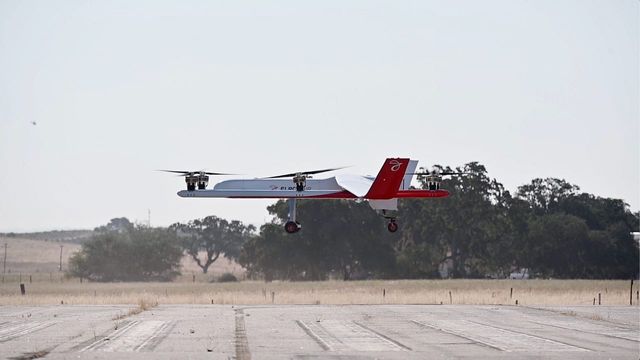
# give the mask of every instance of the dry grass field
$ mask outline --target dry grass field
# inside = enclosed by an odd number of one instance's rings
[[[212,265],[208,274],[203,274],[192,259],[184,257],[182,261],[182,276],[172,283],[93,283],[76,279],[66,279],[59,270],[60,245],[63,245],[63,270],[70,256],[81,247],[76,244],[9,238],[0,238],[0,252],[4,243],[8,244],[7,268],[8,272],[2,275],[0,285],[0,305],[15,304],[138,304],[142,302],[165,304],[383,304],[515,304],[516,300],[522,305],[592,305],[595,298],[596,304],[600,293],[602,305],[629,305],[629,281],[557,280],[422,280],[372,281],[274,282],[243,281],[235,283],[212,283],[221,273],[230,272],[242,279],[245,271],[237,264],[222,257]],[[25,283],[26,295],[20,295],[19,283]],[[633,290],[634,305],[638,300],[636,283]]]
[[[276,282],[269,283],[250,281],[231,283],[186,282],[154,283],[90,283],[72,279],[59,282],[37,281],[26,283],[26,295],[21,296],[18,282],[0,283],[0,305],[13,304],[31,305],[46,304],[137,304],[143,301],[162,304],[361,304],[515,304],[517,299],[520,305],[592,305],[595,298],[596,304],[600,293],[602,305],[629,305],[629,281],[555,280],[426,280],[372,281]],[[638,285],[634,285],[634,304],[637,304],[636,295]]]
[[[239,279],[243,278],[245,274],[245,270],[240,265],[229,259],[225,258],[221,255],[209,268],[207,274],[203,274],[201,268],[199,268],[193,259],[189,256],[183,256],[181,263],[181,270],[182,276],[177,281],[191,281],[194,274],[197,281],[210,281],[215,279],[223,273],[232,273]],[[201,256],[201,259],[205,259],[204,251]]]
[[[62,244],[62,269],[67,271],[68,259],[82,247],[74,243],[25,239],[19,238],[0,237],[0,262],[4,261],[4,244],[7,244],[7,256],[5,277],[6,281],[21,280],[28,281],[30,275],[33,281],[37,279],[42,281],[59,280],[62,275],[59,271],[60,263],[60,248]],[[240,265],[221,256],[216,262],[211,265],[207,274],[203,274],[201,270],[190,256],[184,256],[181,261],[181,276],[177,281],[192,281],[195,274],[196,281],[212,281],[224,273],[231,273],[241,279],[244,275],[245,271]],[[4,268],[0,267],[0,275]]]
[[[62,251],[62,255],[63,269],[66,269],[66,265],[70,256],[80,249],[80,245],[72,243],[68,243],[53,241],[33,240],[17,238],[0,237],[0,261],[4,261],[4,244],[7,244],[7,251],[6,270],[7,274],[20,274],[18,273],[31,274],[55,272],[59,271],[61,245],[63,246]],[[0,272],[4,269],[0,268]]]

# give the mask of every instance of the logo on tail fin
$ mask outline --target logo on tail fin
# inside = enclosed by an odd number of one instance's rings
[[[389,162],[391,165],[391,171],[395,172],[399,170],[402,163],[399,161],[394,159]]]

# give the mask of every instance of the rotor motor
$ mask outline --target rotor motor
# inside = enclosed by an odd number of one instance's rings
[[[440,190],[440,185],[444,176],[455,175],[463,175],[472,174],[469,172],[454,172],[449,170],[445,171],[436,168],[431,171],[425,170],[421,168],[421,171],[419,172],[410,173],[410,175],[417,175],[423,177],[427,186],[428,190],[433,191]]]
[[[440,188],[440,184],[443,178],[436,173],[432,173],[432,174],[426,177],[426,182],[429,189],[429,190],[433,191],[441,189]]]
[[[296,191],[300,192],[304,191],[306,184],[306,178],[311,176],[304,175],[300,173],[298,173],[292,178],[293,182],[296,186]]]
[[[195,191],[196,189],[201,190],[205,190],[208,185],[209,179],[209,175],[234,175],[234,174],[214,172],[200,171],[169,170],[157,170],[160,171],[179,174],[178,176],[184,176],[188,191]]]
[[[205,190],[208,185],[209,180],[209,176],[202,172],[200,173],[190,173],[185,175],[185,182],[187,185],[187,191],[195,191],[196,189],[201,190]]]
[[[291,178],[296,187],[296,192],[304,192],[306,185],[306,179],[312,178],[311,174],[312,175],[326,172],[331,171],[342,169],[344,167],[340,167],[336,168],[332,168],[326,169],[292,173],[274,176],[267,177],[267,179],[284,178]]]

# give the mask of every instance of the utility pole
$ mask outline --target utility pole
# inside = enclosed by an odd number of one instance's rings
[[[62,271],[62,254],[64,245],[60,245],[60,256],[59,271]]]
[[[5,243],[4,246],[4,253],[3,270],[3,274],[6,273],[6,266],[7,250],[7,243]]]
[[[151,212],[149,208],[148,210],[148,226],[150,229],[151,225]]]

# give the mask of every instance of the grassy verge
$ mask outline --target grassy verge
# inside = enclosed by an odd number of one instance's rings
[[[29,305],[52,304],[138,304],[141,298],[149,303],[166,304],[473,304],[481,305],[494,304],[515,304],[516,299],[520,305],[592,305],[595,298],[597,305],[599,293],[602,305],[629,305],[629,281],[611,280],[602,281],[590,280],[405,280],[387,281],[375,280],[371,281],[276,282],[268,283],[247,281],[235,283],[193,283],[183,282],[161,283],[97,283],[70,281],[59,283],[37,282],[26,284],[26,295],[21,296],[18,283],[0,283],[0,305],[17,304]],[[633,291],[633,300],[636,305],[636,284]]]
[[[130,316],[136,315],[157,306],[158,302],[153,300],[143,299],[139,299],[136,307],[130,309],[125,313],[119,314],[112,319],[116,321],[124,319]]]

